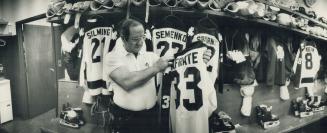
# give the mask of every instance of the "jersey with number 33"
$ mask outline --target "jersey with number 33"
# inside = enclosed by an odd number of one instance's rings
[[[186,42],[187,36],[186,32],[179,29],[167,26],[162,26],[164,27],[157,27],[153,29],[152,30],[152,40],[154,52],[155,53],[161,57],[165,56],[168,57],[173,57],[177,52],[181,52],[186,46]],[[169,77],[166,73],[170,71],[170,68],[166,68],[165,72],[162,74],[157,74],[156,79],[156,88],[161,91],[160,92],[160,109],[159,114],[160,128],[160,132],[165,133],[169,132],[169,124],[170,94],[170,88],[162,89],[163,84],[168,84],[170,83],[166,82]]]
[[[175,54],[174,66],[172,71],[170,72],[172,84],[171,87],[171,119],[172,129],[174,133],[209,133],[209,122],[208,118],[217,107],[217,103],[216,92],[214,86],[214,84],[217,74],[211,72],[212,68],[208,68],[208,66],[218,66],[213,64],[218,64],[218,60],[211,60],[206,64],[203,60],[203,55],[206,50],[208,46],[201,42],[202,41],[197,41],[183,51],[179,53]],[[214,58],[218,58],[218,54],[213,54],[214,56],[210,59]]]

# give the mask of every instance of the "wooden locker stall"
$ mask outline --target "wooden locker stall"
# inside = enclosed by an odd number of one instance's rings
[[[13,71],[10,72],[13,74],[13,89],[12,87],[13,96],[14,114],[23,118],[31,118],[41,114],[57,107],[56,105],[57,99],[57,91],[55,58],[54,45],[53,46],[51,27],[49,26],[44,26],[28,24],[27,23],[45,18],[45,14],[43,14],[38,16],[17,22],[16,24],[17,36],[17,43],[15,48],[12,53],[14,55],[15,59]]]

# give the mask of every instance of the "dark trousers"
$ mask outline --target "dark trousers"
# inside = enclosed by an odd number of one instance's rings
[[[114,123],[114,130],[120,133],[156,133],[158,130],[157,109],[158,109],[157,105],[152,108],[147,110],[137,111],[132,111],[124,109],[116,105],[115,104],[112,108],[112,112],[115,118]]]

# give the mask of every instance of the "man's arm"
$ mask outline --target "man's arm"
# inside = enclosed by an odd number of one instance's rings
[[[144,70],[140,71],[135,71],[131,72],[126,68],[128,67],[124,66],[119,67],[111,72],[109,76],[114,81],[124,89],[127,91],[129,91],[145,83],[149,80],[159,72],[163,71],[169,65],[168,60],[169,59],[160,58],[154,65]]]
[[[172,57],[163,57],[156,61],[153,66],[141,71],[136,71],[130,72],[125,65],[124,67],[123,65],[115,69],[111,72],[110,71],[109,77],[124,89],[127,91],[129,91],[145,83],[158,73],[164,70],[170,65],[172,65],[172,63],[169,64],[168,59]],[[204,62],[206,63],[209,61],[212,54],[210,50],[206,50],[204,54]],[[109,64],[115,64],[114,62],[110,62]]]

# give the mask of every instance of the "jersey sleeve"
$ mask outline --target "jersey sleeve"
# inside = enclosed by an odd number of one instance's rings
[[[79,39],[78,36],[79,36],[77,31],[74,27],[70,27],[66,29],[61,35],[60,40],[61,38],[62,47],[63,48],[61,48],[63,52],[69,52],[69,53],[71,52],[74,47],[75,49],[75,47],[78,42],[77,38],[78,39]]]

